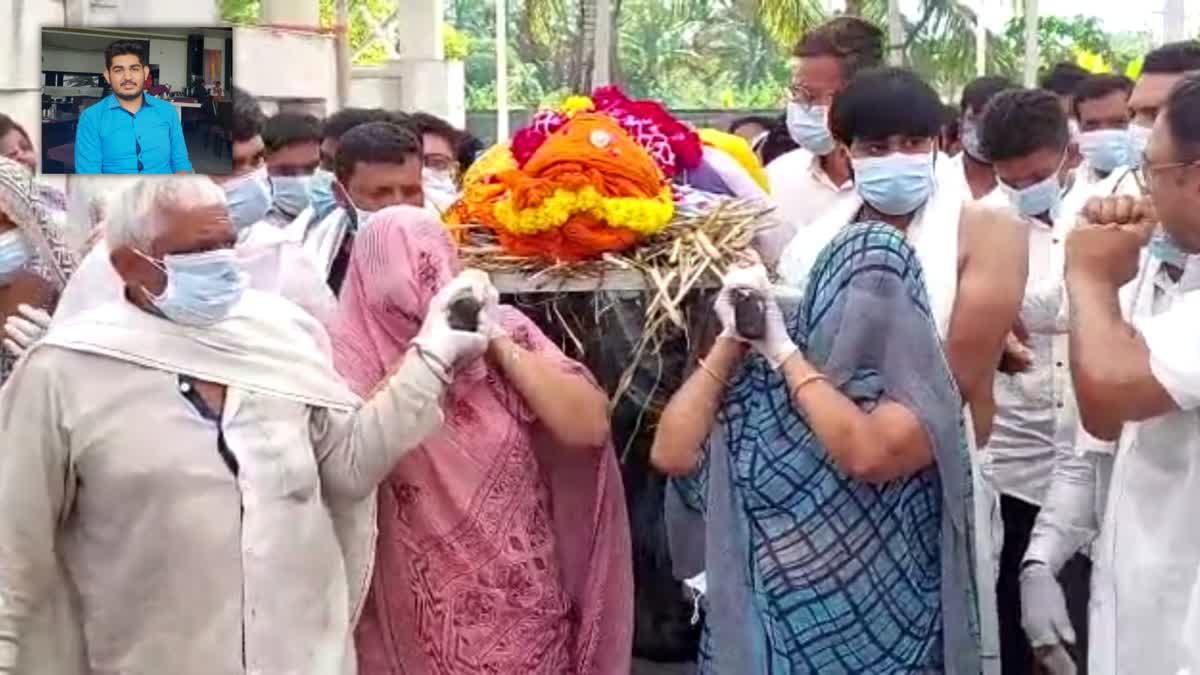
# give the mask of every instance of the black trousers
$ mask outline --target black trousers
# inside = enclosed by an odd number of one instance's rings
[[[1004,525],[1004,540],[1001,554],[999,576],[996,587],[1002,668],[1003,675],[1032,675],[1037,672],[1031,646],[1021,626],[1020,569],[1040,507],[1008,495],[1001,495],[1001,512]],[[1087,606],[1090,594],[1091,561],[1085,556],[1077,554],[1065,564],[1058,577],[1064,592],[1069,617],[1076,635],[1076,645],[1070,649],[1080,675],[1087,675],[1088,616]]]

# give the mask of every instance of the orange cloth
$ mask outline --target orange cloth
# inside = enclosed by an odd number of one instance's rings
[[[576,192],[589,185],[605,197],[658,198],[666,184],[665,179],[649,154],[622,130],[616,122],[603,114],[579,114],[560,130],[547,139],[521,170],[504,171],[495,177],[506,187],[506,194],[499,199],[508,199],[516,210],[538,207],[558,190]],[[574,261],[595,257],[603,253],[628,250],[642,238],[638,232],[624,227],[612,227],[589,213],[573,213],[562,226],[533,234],[518,234],[510,231],[495,219],[494,209],[481,220],[495,231],[502,245],[515,254]]]

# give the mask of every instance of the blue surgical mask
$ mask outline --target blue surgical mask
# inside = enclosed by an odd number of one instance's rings
[[[828,106],[818,105],[809,105],[793,101],[788,103],[786,113],[786,121],[789,134],[793,140],[801,147],[815,155],[822,156],[830,154],[835,149],[836,144],[828,128],[827,120]]]
[[[271,204],[270,193],[265,181],[265,175],[255,170],[255,172],[236,178],[224,185],[229,216],[236,230],[241,231],[260,221],[267,213]]]
[[[5,285],[12,281],[19,271],[23,269],[29,261],[31,254],[27,240],[19,229],[14,228],[0,234],[0,285]]]
[[[927,201],[933,190],[933,155],[925,153],[917,154],[894,153],[883,157],[853,158],[852,163],[856,190],[866,203],[882,214],[897,216],[913,213]]]
[[[294,218],[310,204],[309,185],[313,176],[270,176],[269,180],[271,189],[272,201],[274,208],[287,217]]]
[[[1094,170],[1107,174],[1123,166],[1132,166],[1135,162],[1132,137],[1127,129],[1101,129],[1081,133],[1077,136],[1080,151]]]
[[[1148,249],[1150,254],[1164,263],[1169,264],[1179,269],[1186,269],[1189,254],[1181,248],[1171,236],[1159,227],[1152,236],[1148,244]]]
[[[973,119],[972,121],[962,120],[960,127],[960,137],[963,151],[973,159],[979,162],[989,163],[982,149],[982,145],[979,135],[979,130],[978,125]]]
[[[998,179],[998,184],[1011,203],[1021,215],[1030,218],[1046,214],[1053,218],[1062,198],[1063,189],[1058,176],[1061,167],[1045,179],[1032,185],[1019,189],[1008,185]]]
[[[309,200],[314,212],[314,221],[322,220],[337,208],[337,203],[334,197],[332,187],[335,177],[333,173],[324,169],[317,169],[309,185]]]
[[[1128,129],[1130,137],[1131,148],[1133,160],[1132,164],[1136,167],[1141,165],[1149,140],[1152,131],[1150,128],[1135,124],[1131,124]]]
[[[159,296],[149,296],[151,303],[169,320],[184,325],[202,327],[213,325],[226,317],[242,297],[247,285],[246,275],[241,271],[235,252],[231,249],[220,249],[200,253],[168,255],[160,262],[142,253],[138,253],[166,273],[167,281],[164,291]]]

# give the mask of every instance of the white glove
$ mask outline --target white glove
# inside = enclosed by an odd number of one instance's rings
[[[502,337],[507,337],[508,333],[501,323],[500,296],[499,292],[491,282],[489,277],[484,272],[476,270],[465,270],[464,273],[477,273],[483,275],[486,283],[483,289],[483,296],[481,302],[480,326],[479,331],[486,336],[489,341]]]
[[[723,327],[721,336],[750,343],[769,363],[777,371],[782,365],[798,348],[788,335],[782,312],[774,296],[766,270],[761,264],[748,267],[736,268],[726,274],[722,288],[715,301],[714,309]],[[758,340],[747,340],[737,333],[732,291],[740,289],[753,290],[765,300],[765,330],[763,338]]]
[[[1076,638],[1066,608],[1065,598],[1061,588],[1050,567],[1043,562],[1035,561],[1024,565],[1020,575],[1020,589],[1022,609],[1022,626],[1031,644],[1034,649],[1066,644],[1074,644]]]
[[[477,270],[464,270],[432,298],[424,321],[413,343],[440,362],[440,366],[451,368],[456,364],[468,362],[483,355],[488,345],[488,338],[481,332],[458,331],[450,327],[448,309],[451,302],[463,294],[468,292],[482,302],[486,299],[487,289],[491,284],[486,274]],[[483,310],[481,309],[481,326],[483,325]],[[451,373],[445,372],[445,377],[450,377]]]
[[[19,357],[36,342],[43,337],[48,330],[51,320],[51,315],[41,309],[22,304],[17,307],[18,313],[8,317],[4,326],[4,332],[5,338],[3,342],[4,349],[13,355]]]

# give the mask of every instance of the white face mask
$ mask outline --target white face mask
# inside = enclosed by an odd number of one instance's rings
[[[1022,216],[1030,218],[1046,214],[1054,219],[1064,192],[1059,176],[1066,159],[1065,153],[1058,166],[1051,175],[1035,184],[1019,189],[1008,185],[998,180],[999,187]]]
[[[786,121],[789,134],[794,141],[801,147],[815,155],[822,156],[829,155],[837,146],[827,125],[828,106],[806,104],[793,101],[788,103],[787,108]]]
[[[1151,128],[1139,125],[1135,123],[1129,126],[1130,140],[1134,166],[1141,166],[1143,159],[1144,153],[1147,147],[1152,130]]]

